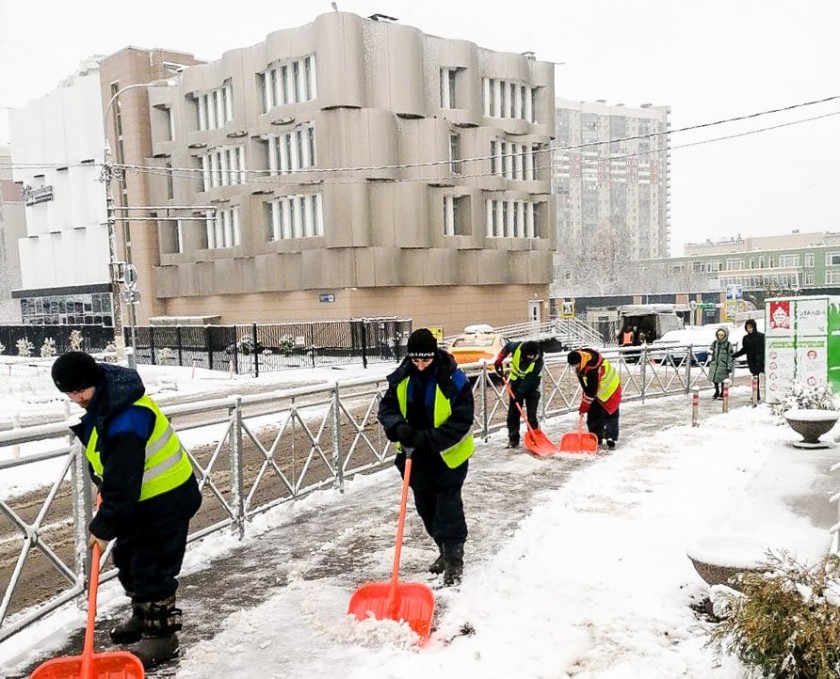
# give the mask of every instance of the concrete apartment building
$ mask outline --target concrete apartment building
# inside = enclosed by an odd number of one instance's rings
[[[532,54],[495,53],[465,41],[435,37],[376,15],[367,19],[346,12],[330,12],[304,26],[272,32],[263,43],[226,52],[219,61],[185,68],[173,88],[148,89],[152,147],[141,173],[148,186],[147,206],[193,207],[192,211],[155,209],[149,212],[158,218],[159,267],[153,252],[139,270],[141,279],[150,272],[155,303],[140,302],[141,316],[198,317],[217,323],[288,321],[393,315],[413,318],[415,325],[440,325],[449,333],[470,322],[511,323],[547,315],[554,235],[550,175],[541,159],[554,132],[554,65],[535,60]]]
[[[554,261],[553,297],[562,297],[570,292],[581,292],[580,261],[590,261],[589,271],[601,281],[620,263],[630,260],[668,258],[670,246],[669,196],[670,181],[669,124],[669,107],[645,105],[633,109],[622,104],[610,105],[603,101],[583,102],[556,98],[554,150],[552,164],[552,188],[555,198],[557,252]]]
[[[12,299],[12,290],[20,287],[21,273],[17,242],[24,232],[24,218],[23,195],[21,187],[13,182],[10,149],[4,144],[0,149],[0,323],[20,323],[20,305]]]

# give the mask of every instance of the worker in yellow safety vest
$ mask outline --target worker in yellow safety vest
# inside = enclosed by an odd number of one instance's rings
[[[615,448],[619,433],[619,407],[622,395],[620,377],[612,364],[593,348],[582,348],[568,353],[568,364],[574,368],[583,391],[579,412],[581,416],[587,415],[587,429],[598,436],[599,443],[604,444],[610,449]]]
[[[182,566],[190,520],[200,508],[201,495],[188,455],[169,421],[154,401],[145,394],[145,386],[136,370],[113,364],[96,362],[88,353],[76,351],[60,355],[52,366],[52,378],[57,388],[86,411],[79,424],[71,427],[83,446],[91,475],[99,490],[101,502],[89,526],[89,547],[96,541],[103,550],[111,540],[115,540],[112,557],[121,584],[132,601],[132,614],[110,631],[114,643],[134,645],[129,648],[147,668],[174,657],[180,652],[177,633],[181,628],[181,610],[176,607],[177,576]]]
[[[427,328],[413,331],[408,340],[406,358],[388,377],[388,388],[380,403],[378,418],[389,440],[397,443],[398,453],[394,462],[403,476],[405,468],[405,448],[412,449],[412,470],[409,482],[413,492],[416,509],[428,533],[437,543],[438,555],[429,568],[430,572],[443,575],[443,584],[449,586],[459,583],[463,570],[464,545],[468,533],[461,493],[468,469],[468,461],[474,451],[474,440],[471,432],[474,414],[473,392],[466,376],[449,353],[438,348],[436,338]]]

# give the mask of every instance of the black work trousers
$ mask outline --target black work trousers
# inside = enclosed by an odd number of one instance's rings
[[[540,396],[540,388],[530,390],[520,398],[520,407],[524,403],[523,409],[526,415],[529,424],[532,429],[539,429],[539,423],[537,417],[537,413]],[[513,398],[510,398],[507,419],[507,427],[510,440],[520,441],[520,422],[522,418],[519,408]]]
[[[427,451],[413,456],[410,483],[413,492],[415,507],[427,532],[439,546],[446,544],[464,544],[468,534],[462,499],[462,487],[468,471],[469,461],[465,462],[455,469],[449,469],[438,453]],[[405,456],[401,454],[395,458],[395,463],[404,479]]]
[[[611,414],[607,413],[602,404],[597,400],[592,402],[587,414],[587,427],[590,433],[595,433],[598,437],[599,443],[603,443],[607,439],[618,440],[619,432],[619,408],[616,408],[615,412]]]
[[[178,587],[177,576],[181,570],[189,528],[189,518],[177,519],[169,517],[163,522],[144,525],[129,533],[117,537],[112,554],[114,564],[118,570],[118,578],[127,593],[131,595],[133,600],[140,603],[160,601],[174,595]]]

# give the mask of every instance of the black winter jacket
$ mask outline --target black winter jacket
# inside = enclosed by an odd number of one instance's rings
[[[764,372],[765,335],[757,330],[755,330],[751,333],[746,333],[742,340],[742,348],[732,355],[735,357],[746,355],[748,366],[751,374],[755,375]]]
[[[518,380],[512,379],[510,382],[510,386],[517,399],[521,400],[528,394],[539,389],[541,381],[541,375],[544,367],[543,352],[540,350],[534,362],[534,369],[529,373]],[[523,342],[513,341],[508,341],[500,352],[496,359],[496,364],[499,364],[509,355],[513,356],[516,350]],[[525,356],[521,355],[520,369],[524,370],[528,368],[529,364]]]
[[[389,386],[379,405],[378,418],[389,441],[397,442],[396,429],[398,425],[406,423],[415,431],[415,448],[417,457],[437,458],[443,466],[439,453],[458,443],[472,429],[474,413],[474,399],[470,384],[463,372],[459,369],[455,360],[448,352],[437,350],[433,363],[423,371],[419,371],[407,357],[387,378]],[[434,389],[432,383],[436,384],[450,401],[452,412],[448,420],[439,427],[434,427]],[[402,416],[397,395],[397,387],[406,377],[410,377],[406,418]]]
[[[97,477],[89,464],[89,471],[101,494],[102,502],[89,527],[91,533],[100,539],[109,540],[130,534],[149,525],[157,525],[170,519],[180,522],[193,516],[201,505],[201,496],[194,476],[176,489],[141,502],[139,500],[145,463],[145,447],[154,427],[154,416],[147,408],[133,405],[146,391],[136,370],[101,362],[98,366],[103,375],[103,382],[97,386],[94,396],[79,424],[71,427],[85,449],[95,425],[98,433],[97,445],[103,466],[102,478]]]

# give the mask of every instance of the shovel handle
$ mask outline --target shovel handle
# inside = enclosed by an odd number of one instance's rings
[[[93,671],[94,645],[94,635],[100,567],[101,549],[97,541],[94,541],[91,554],[87,619],[82,658],[80,679],[95,679]],[[98,509],[101,504],[101,495],[97,495],[96,508]]]
[[[525,422],[528,432],[533,433],[533,429],[530,424],[524,412],[522,407],[519,403],[514,394],[511,388],[507,379],[505,379],[504,382],[505,387],[514,403],[519,411],[521,417]]]
[[[409,484],[412,464],[412,456],[414,449],[410,447],[403,447],[406,458],[403,476],[403,481],[394,555],[388,599],[388,611],[393,618],[397,604],[396,596],[398,583],[398,578],[404,532]]]

